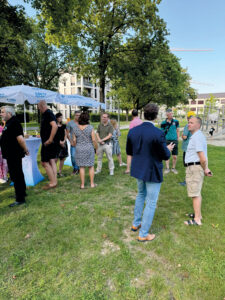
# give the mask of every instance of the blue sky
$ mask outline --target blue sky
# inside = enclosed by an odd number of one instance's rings
[[[167,24],[167,28],[170,33],[168,37],[169,43],[171,48],[198,49],[213,49],[213,52],[172,52],[180,58],[180,62],[183,67],[188,69],[188,72],[191,76],[193,81],[192,86],[200,93],[225,92],[225,37],[224,33],[225,29],[225,0],[163,0],[159,6],[159,14]],[[20,4],[24,6],[26,11],[29,16],[35,15],[35,11],[21,0],[9,0],[9,4],[16,5]]]

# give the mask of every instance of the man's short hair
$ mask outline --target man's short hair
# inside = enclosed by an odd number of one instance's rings
[[[77,113],[81,114],[81,111],[79,110],[77,110],[76,109],[75,114]]]
[[[196,116],[191,116],[190,119],[192,118],[196,118],[198,123],[199,123],[201,128],[202,124],[202,119],[200,117]]]
[[[166,111],[166,113],[168,113],[172,112],[172,109],[168,108]]]
[[[133,109],[132,112],[132,116],[134,117],[138,116],[138,110],[137,109]]]
[[[147,104],[144,108],[144,117],[146,120],[150,120],[151,121],[156,119],[158,114],[159,109],[158,105],[157,105],[153,103],[151,103]]]
[[[1,109],[5,109],[5,112],[8,113],[9,113],[13,116],[15,116],[15,109],[11,106],[4,106],[2,107],[1,108]]]
[[[101,115],[101,116],[106,115],[107,115],[108,119],[109,118],[109,114],[107,112],[103,112]]]

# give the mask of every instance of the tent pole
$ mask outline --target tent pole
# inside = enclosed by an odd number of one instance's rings
[[[26,121],[26,113],[25,100],[24,102],[24,118],[25,132],[24,130],[25,134],[27,134]]]

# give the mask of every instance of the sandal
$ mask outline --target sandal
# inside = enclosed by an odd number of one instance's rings
[[[188,226],[190,225],[201,226],[201,225],[197,223],[194,219],[190,219],[192,220],[188,220],[183,223]]]

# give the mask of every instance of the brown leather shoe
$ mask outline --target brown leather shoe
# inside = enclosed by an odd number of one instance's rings
[[[136,227],[132,225],[131,230],[132,231],[134,231],[135,232],[141,228],[141,224]]]
[[[140,242],[146,242],[151,241],[155,239],[155,234],[149,234],[145,237],[140,237],[139,235],[138,240]]]

